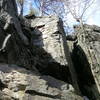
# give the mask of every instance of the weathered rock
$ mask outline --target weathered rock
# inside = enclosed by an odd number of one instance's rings
[[[60,29],[60,25],[61,23],[58,17],[54,16],[50,16],[52,17],[47,17],[35,18],[35,19],[31,21],[31,27],[37,27],[38,31],[37,29],[37,32],[34,33],[38,35],[39,33],[40,35],[39,34],[38,38],[34,39],[34,45],[36,45],[40,47],[43,47],[45,51],[51,55],[52,57],[53,58],[49,61],[54,62],[56,62],[61,64],[62,65],[68,65],[68,64],[65,57],[64,50],[63,42],[67,42],[65,41],[63,41],[63,37],[62,34],[64,34],[63,29]],[[39,32],[40,30],[40,33]]]
[[[2,74],[0,74],[1,75],[4,77],[0,79],[0,80],[8,86],[6,88],[5,86],[2,90],[1,94],[0,94],[2,98],[0,99],[3,100],[16,100],[14,99],[21,100],[43,100],[41,99],[46,100],[75,100],[77,97],[77,100],[83,100],[82,97],[78,96],[73,92],[75,92],[72,86],[71,85],[64,82],[56,79],[49,76],[43,76],[38,73],[26,70],[26,69],[19,67],[15,65],[0,64],[0,72],[1,70]],[[3,97],[8,98],[6,99],[2,99]]]
[[[73,35],[67,35],[66,38],[66,40],[71,41],[75,41],[77,38],[77,36]]]
[[[31,21],[31,27],[35,28],[34,32],[37,37],[33,41],[34,45],[38,47],[40,52],[38,52],[39,55],[41,51],[42,53],[41,48],[43,48],[47,53],[48,55],[49,53],[49,57],[45,55],[47,54],[45,53],[41,54],[41,55],[43,58],[45,62],[47,62],[48,65],[49,63],[49,68],[47,64],[46,68],[53,71],[56,68],[57,74],[59,71],[59,69],[63,69],[63,67],[65,67],[64,69],[65,71],[66,69],[66,67],[69,66],[69,70],[71,74],[72,79],[72,83],[76,89],[76,92],[77,90],[79,94],[80,93],[79,90],[77,82],[77,78],[76,73],[73,66],[71,59],[69,50],[66,40],[66,36],[63,28],[63,24],[61,19],[56,16],[51,16],[45,17],[46,16],[42,17],[39,17],[32,20]],[[62,73],[63,75],[64,71]],[[65,74],[64,74],[65,76],[67,75]],[[42,65],[41,67],[43,67]],[[54,67],[55,65],[56,67]],[[57,76],[56,74],[55,76]],[[63,77],[62,78],[63,80]]]
[[[56,16],[39,17],[35,18],[34,16],[28,16],[25,18],[21,17],[19,18],[17,13],[17,9],[16,5],[15,0],[1,0],[0,3],[0,21],[0,58],[0,99],[3,100],[81,100],[85,99],[90,98],[90,100],[99,100],[99,96],[97,88],[97,86],[99,90],[99,70],[96,64],[99,64],[99,59],[100,55],[96,55],[99,53],[99,28],[97,27],[87,28],[90,26],[86,26],[86,30],[87,34],[80,34],[81,32],[79,27],[78,34],[75,36],[71,37],[67,37],[67,40],[71,40],[76,42],[74,44],[74,48],[71,52],[69,51],[68,42],[66,42],[66,36],[63,29],[63,24],[61,19]],[[95,32],[95,34],[91,35],[90,31],[91,32]],[[93,55],[91,55],[91,51],[90,50],[92,47],[92,51]],[[72,60],[70,54],[72,51]],[[85,95],[82,97],[78,95],[80,95]],[[94,55],[99,56],[96,58]],[[87,47],[88,44],[90,46],[88,47]],[[94,49],[96,49],[96,53],[95,51]],[[97,60],[94,60],[95,57],[96,59]],[[85,48],[84,45],[86,45],[86,46]],[[92,61],[91,58],[93,58],[93,59]],[[73,58],[73,63],[72,61]],[[88,62],[89,59],[89,64]],[[74,62],[74,67],[73,65]],[[76,74],[77,71],[77,76]]]
[[[12,64],[16,64],[20,66],[20,65],[26,67],[24,66],[28,66],[28,69],[32,68],[34,69],[33,65],[34,63],[33,58],[33,54],[31,41],[32,39],[31,40],[31,35],[30,31],[27,32],[25,28],[24,29],[24,25],[23,28],[20,19],[19,21],[17,10],[17,6],[15,0],[1,0],[0,3],[0,31],[1,31],[0,34],[0,48],[1,46],[0,51],[0,62]]]
[[[25,19],[22,20],[20,17],[21,22],[20,20],[19,22],[18,16],[16,12],[16,5],[14,9],[15,2],[10,2],[12,1],[11,0],[8,2],[7,0],[6,5],[5,2],[1,2],[0,3],[2,4],[1,9],[2,7],[3,12],[1,12],[1,17],[4,22],[0,24],[3,27],[0,27],[1,31],[1,35],[3,40],[1,42],[1,48],[6,39],[5,48],[4,47],[2,52],[2,50],[0,51],[1,55],[0,57],[1,63],[10,64],[2,68],[2,64],[0,67],[2,73],[1,78],[3,84],[8,86],[7,87],[3,87],[2,92],[6,94],[8,97],[16,99],[22,99],[24,95],[28,94],[33,95],[34,94],[54,99],[61,99],[63,93],[61,89],[58,89],[58,87],[54,87],[53,82],[52,86],[46,85],[47,84],[45,80],[43,79],[38,79],[41,77],[40,75],[34,76],[29,75],[29,72],[26,76],[26,74],[20,75],[22,74],[16,70],[20,69],[13,65],[14,69],[10,66],[13,64],[27,68],[36,71],[33,73],[38,73],[38,69],[42,74],[47,74],[55,77],[62,80],[66,81],[68,80],[67,78],[71,77],[70,82],[70,84],[72,80],[72,83],[75,89],[75,91],[79,91],[78,88],[77,79],[75,75],[75,74],[76,73],[72,74],[74,71],[72,70],[73,68],[68,48],[66,45],[66,41],[65,36],[63,29],[63,25],[61,19],[55,16],[49,17],[44,17],[33,19],[29,21],[29,25],[24,25],[28,20],[25,23]],[[25,38],[26,36],[30,44],[28,46],[24,45],[28,43],[27,42]],[[70,76],[68,68],[68,66],[71,67],[70,72],[72,76]],[[7,39],[7,35],[8,35],[11,34],[11,37]],[[36,24],[38,25],[34,24],[38,19],[40,21]],[[48,77],[46,78],[48,79],[50,78],[50,81],[48,83],[52,80],[53,80],[52,78]],[[11,7],[7,9],[10,4],[11,3]],[[3,9],[2,5],[5,5]],[[27,77],[29,79],[26,81]],[[37,85],[33,85],[33,83],[35,84]],[[50,69],[51,71],[47,70]],[[2,15],[5,14],[5,16]],[[67,85],[64,86],[67,87]]]
[[[24,43],[24,44],[28,45],[28,41],[27,37],[23,34],[21,27],[20,22],[18,19],[17,7],[16,2],[15,0],[8,0],[10,1],[6,0],[1,0],[0,3],[0,9],[1,7],[0,12],[0,18],[1,22],[5,23],[4,24],[3,29],[6,30],[10,27],[11,28],[10,26],[13,25],[14,29],[15,27],[16,32]],[[12,34],[11,32],[10,34]]]
[[[100,98],[100,27],[94,26],[84,25],[84,30],[82,30],[80,26],[76,26],[75,29],[77,37],[77,41],[74,44],[74,48],[72,52],[72,56],[74,64],[74,66],[78,75],[79,83],[80,88],[84,95],[87,94],[91,100],[93,99],[94,100],[99,100]]]

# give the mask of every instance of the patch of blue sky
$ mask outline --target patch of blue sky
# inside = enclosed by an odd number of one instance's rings
[[[100,0],[95,0],[95,3],[87,10],[86,15],[85,23],[92,25],[96,25],[100,26]],[[37,6],[36,5],[36,1],[38,0],[27,0],[27,1],[24,6],[24,15],[28,14],[29,13],[30,3],[32,3],[33,7],[38,10]],[[76,22],[71,15],[68,15],[68,19],[67,17],[68,21],[68,23],[71,27],[75,24],[79,24],[77,23]],[[50,11],[49,13],[51,13]],[[37,4],[38,6],[38,3]]]
[[[85,13],[83,18],[83,22],[90,25],[96,25],[100,26],[100,0],[95,0],[95,2],[88,8],[90,9],[87,9],[86,13]],[[74,19],[70,13],[67,17],[68,21],[68,25],[71,27],[73,27],[73,25],[78,24],[80,23],[77,23]]]
[[[88,17],[86,23],[92,25],[96,25],[100,26],[100,0],[95,0],[95,2],[89,9],[88,11],[87,9],[87,15]]]
[[[37,10],[38,10],[38,9],[34,0],[26,0],[25,4],[24,5],[24,15],[27,15],[29,12],[30,8],[30,4],[32,4],[32,7]]]

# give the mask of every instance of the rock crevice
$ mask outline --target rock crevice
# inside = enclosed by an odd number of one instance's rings
[[[88,98],[91,100],[99,100],[100,82],[99,80],[100,76],[99,72],[100,66],[99,62],[100,58],[99,45],[100,42],[98,38],[100,36],[99,32],[100,28],[95,26],[91,27],[87,25],[85,27],[87,34],[82,34],[82,33],[79,27],[76,27],[76,36],[71,38],[71,37],[66,38],[65,32],[64,32],[62,20],[56,16],[47,16],[37,17],[33,16],[19,17],[17,13],[17,9],[16,5],[15,0],[1,0],[0,3],[0,17],[0,73],[0,100],[84,100],[84,98]],[[70,46],[69,42],[65,40],[72,40],[72,42],[73,46]],[[90,35],[91,31],[94,34]],[[78,43],[73,43],[75,40]]]
[[[100,28],[97,26],[84,25],[84,33],[82,30],[80,26],[76,26],[75,28],[75,32],[76,36],[74,37],[77,37],[77,41],[76,39],[75,42],[71,41],[69,41],[69,45],[72,59],[73,61],[74,67],[76,71],[78,78],[78,83],[81,91],[83,95],[89,96],[87,97],[91,99],[89,100],[99,100],[100,98],[99,80],[100,76],[99,71],[100,66],[99,65],[100,61],[99,63],[100,56],[99,58],[100,55],[99,50],[100,39],[99,41],[100,34],[99,32]]]

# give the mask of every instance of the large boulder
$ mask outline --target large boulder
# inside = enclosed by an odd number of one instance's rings
[[[64,49],[65,48],[63,44],[63,42],[66,42],[66,39],[65,41],[63,35],[65,36],[63,29],[63,25],[60,19],[56,16],[52,16],[48,17],[44,17],[36,18],[32,20],[31,21],[31,27],[36,28],[34,31],[37,31],[34,33],[38,35],[38,38],[35,38],[33,41],[34,45],[36,45],[40,47],[44,48],[45,51],[49,53],[52,57],[51,62],[56,62],[62,65],[68,65],[68,62],[66,60]]]
[[[32,71],[29,71],[24,68],[19,67],[15,65],[1,64],[0,65],[0,95],[0,100],[77,100],[83,100],[82,97],[81,97],[76,94],[75,93],[74,89],[71,85],[64,82],[56,79],[50,76],[41,75],[40,73]],[[1,87],[1,83],[3,84]]]
[[[65,69],[69,69],[72,80],[72,83],[77,92],[80,94],[77,82],[77,78],[76,73],[74,69],[72,61],[70,55],[69,48],[66,41],[66,35],[64,31],[63,24],[62,20],[59,17],[55,16],[44,16],[42,17],[38,17],[34,19],[30,19],[31,23],[31,28],[34,28],[33,33],[33,39],[34,37],[33,44],[34,46],[38,47],[37,52],[39,55],[40,53],[40,58],[43,58],[38,60],[41,61],[44,65],[47,64],[46,66],[41,66],[41,68],[46,67],[45,71],[47,69],[52,72],[55,71],[55,76],[60,76],[56,74],[61,73],[63,74],[60,74],[62,80],[66,75],[67,78],[68,74],[68,70]],[[42,53],[42,51],[44,50],[47,53]],[[41,48],[44,49],[41,51]]]
[[[100,98],[100,27],[94,25],[92,26],[88,25],[84,25],[83,28],[79,26],[75,26],[75,35],[77,36],[77,40],[75,40],[73,47],[73,50],[71,50],[72,54],[72,58],[74,63],[74,66],[76,70],[78,77],[79,83],[78,81],[79,85],[79,86],[81,90],[84,95],[88,94],[89,97],[94,100],[99,100]],[[71,43],[70,43],[69,41],[70,45],[72,45]],[[71,46],[69,46],[71,47],[73,46]]]

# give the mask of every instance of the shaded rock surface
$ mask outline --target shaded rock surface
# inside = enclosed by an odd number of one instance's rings
[[[28,33],[24,31],[25,29],[24,24],[22,29],[22,26],[21,21],[19,19],[17,12],[17,6],[15,0],[1,0],[0,3],[0,32],[1,30],[0,35],[1,40],[0,43],[0,48],[1,46],[0,51],[1,51],[0,53],[1,57],[0,55],[0,61],[6,63],[16,64],[24,66],[30,66],[30,68],[32,68],[33,62],[33,58],[31,48],[32,50],[31,41],[31,33],[29,32],[28,31],[29,37],[26,35]],[[7,36],[10,35],[10,36],[7,40]]]
[[[3,88],[0,93],[0,100],[77,100],[83,100],[82,98],[74,93],[75,92],[73,87],[71,87],[73,86],[62,81],[56,79],[50,76],[41,75],[40,73],[32,72],[34,71],[29,71],[24,68],[19,67],[15,65],[9,64],[11,65],[5,64],[0,64],[0,79],[3,85],[4,83],[6,87],[3,87]]]
[[[45,51],[49,53],[50,55],[51,53],[52,59],[49,61],[52,62],[56,62],[62,65],[68,65],[68,63],[67,63],[64,51],[63,41],[64,43],[63,39],[63,35],[61,34],[65,34],[64,33],[63,29],[61,29],[62,24],[62,20],[61,22],[60,19],[56,16],[49,16],[51,17],[46,17],[36,18],[33,20],[31,20],[31,27],[34,27],[32,28],[36,27],[38,30],[35,29],[34,31],[36,31],[35,34],[39,35],[41,36],[39,36],[33,40],[34,45],[36,45],[40,47],[43,47]],[[40,34],[39,32],[40,30]]]
[[[42,63],[46,64],[47,61],[47,65],[45,66],[41,66],[40,64],[41,68],[42,68],[46,71],[47,69],[47,72],[42,71],[45,73],[43,74],[48,74],[52,76],[58,76],[55,78],[62,79],[60,80],[65,79],[62,81],[66,81],[72,83],[74,87],[78,94],[80,94],[80,92],[77,82],[77,78],[76,73],[74,69],[70,54],[68,45],[67,44],[66,40],[65,36],[66,37],[63,27],[63,23],[61,19],[56,16],[49,16],[47,17],[43,16],[45,17],[40,17],[33,19],[31,19],[31,28],[35,28],[34,32],[33,30],[34,35],[36,35],[36,37],[33,41],[33,45],[39,48],[39,52],[37,51],[38,53],[38,55],[41,50],[41,48],[45,50],[49,55],[50,53],[49,57],[43,54],[43,58],[41,59],[42,61]],[[71,76],[71,80],[69,77],[67,76]],[[42,59],[45,59],[44,62]],[[42,73],[41,69],[40,70]],[[54,70],[54,75],[53,73]],[[51,59],[50,57],[51,55]],[[58,74],[59,72],[59,76]],[[67,81],[66,79],[67,77]],[[46,68],[43,68],[44,67]]]
[[[53,100],[69,100],[69,99],[73,100],[77,99],[78,100],[83,100],[83,98],[82,97],[77,95],[77,91],[79,92],[78,88],[77,79],[74,72],[74,74],[72,74],[74,71],[69,53],[68,47],[66,45],[65,32],[64,34],[63,28],[63,24],[61,20],[57,16],[53,16],[37,18],[33,19],[27,18],[19,17],[17,13],[17,9],[16,5],[15,0],[1,0],[0,3],[0,56],[0,100]],[[73,69],[71,74],[71,69]]]
[[[77,37],[77,41],[76,39],[73,43],[73,41],[69,41],[70,50],[72,57],[74,65],[74,67],[76,71],[78,78],[78,83],[81,91],[83,95],[84,95],[88,94],[87,95],[90,99],[91,100],[99,100],[100,98],[100,27],[96,26],[84,25],[84,30],[81,30],[83,29],[79,26],[76,26],[75,29],[75,34]]]
[[[61,19],[56,16],[36,17],[33,15],[29,15],[25,17],[18,16],[16,4],[15,0],[1,0],[0,3],[0,59],[0,100],[87,100],[88,98],[91,100],[100,100],[99,96],[100,92],[100,84],[99,80],[100,72],[99,68],[100,62],[100,51],[99,53],[100,41],[99,39],[100,35],[100,28],[96,26],[85,25],[83,30],[79,27],[75,27],[76,35],[66,37],[65,33],[63,29],[63,24]],[[66,43],[66,39],[71,41]]]

